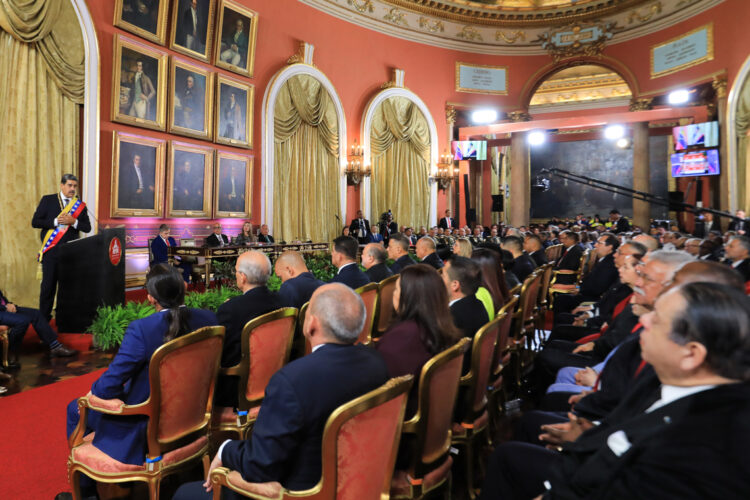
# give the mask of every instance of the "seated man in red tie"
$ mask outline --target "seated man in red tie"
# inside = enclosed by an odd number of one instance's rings
[[[168,248],[178,246],[175,241],[170,235],[170,230],[169,226],[165,224],[161,224],[159,228],[159,235],[151,241],[151,246],[152,260],[149,265],[153,268],[156,264],[163,263],[168,263]],[[176,264],[181,270],[184,281],[188,284],[192,271],[192,264],[181,262],[179,256],[175,256]]]

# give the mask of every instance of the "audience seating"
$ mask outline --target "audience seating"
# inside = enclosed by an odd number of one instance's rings
[[[221,488],[228,488],[246,497],[260,499],[279,499],[298,498],[322,500],[355,500],[388,498],[400,437],[408,394],[414,378],[408,375],[392,379],[382,386],[341,406],[327,419],[322,442],[322,475],[318,484],[309,490],[292,492],[284,489],[280,483],[251,483],[244,480],[238,472],[222,467],[215,469],[210,475],[215,499],[221,498]]]
[[[311,350],[311,347],[308,342],[303,333],[304,323],[308,307],[309,307],[309,301],[303,304],[298,313],[297,326],[295,330],[295,338],[293,342],[293,352],[297,358],[310,354]]]
[[[570,294],[577,293],[584,275],[584,273],[589,256],[593,252],[590,250],[585,250],[582,255],[577,270],[567,270],[563,269],[559,270],[554,270],[552,279],[550,283],[549,292],[549,297],[550,309],[554,309],[554,295],[559,293],[564,294]],[[559,275],[575,275],[576,279],[574,284],[557,284],[556,281]]]
[[[372,341],[372,336],[375,320],[378,316],[380,292],[378,283],[370,283],[355,290],[360,296],[364,303],[366,311],[366,320],[357,342],[368,346]]]
[[[378,336],[382,336],[389,327],[393,313],[393,307],[392,303],[396,282],[399,278],[399,274],[397,274],[383,280],[378,284],[379,292],[379,307],[377,319],[377,327],[376,327]]]
[[[283,308],[260,316],[248,322],[242,330],[241,351],[242,355],[240,363],[232,367],[221,369],[221,375],[239,376],[238,393],[238,406],[236,415],[233,408],[227,407],[215,408],[212,426],[214,431],[229,432],[236,433],[239,439],[245,439],[249,434],[258,414],[268,382],[273,375],[288,362],[298,315],[297,308]]]
[[[535,339],[535,347],[538,351],[542,342],[541,334],[545,330],[546,322],[546,316],[549,309],[549,291],[554,265],[549,263],[539,267],[539,272],[543,275],[539,289],[535,322],[536,329],[539,334]]]
[[[488,388],[488,406],[491,431],[490,438],[495,435],[495,427],[499,419],[501,406],[505,403],[507,396],[505,393],[503,383],[504,379],[503,374],[504,368],[510,360],[512,341],[510,335],[513,316],[519,302],[519,295],[514,295],[500,310],[495,318],[500,320],[498,331],[498,336],[492,364],[492,373]]]
[[[197,461],[202,460],[206,475],[209,467],[208,453],[211,412],[215,382],[219,368],[225,327],[216,326],[203,328],[168,342],[154,352],[149,367],[150,397],[146,402],[136,405],[127,405],[118,399],[104,400],[91,395],[79,398],[80,420],[69,441],[68,475],[75,499],[80,498],[80,473],[85,474],[98,482],[113,483],[140,481],[148,483],[150,499],[158,499],[160,482],[164,476],[194,466]],[[88,410],[95,410],[108,415],[144,415],[149,417],[147,431],[148,451],[144,465],[125,464],[111,458],[92,445],[93,433],[84,436]]]
[[[7,368],[9,365],[9,327],[4,325],[0,325],[0,344],[2,344],[2,352],[0,360],[3,368]]]
[[[537,299],[543,275],[539,269],[526,278],[521,289],[519,299],[519,306],[515,313],[513,320],[513,344],[511,348],[511,360],[514,367],[515,382],[520,388],[522,370],[531,363],[530,356],[535,326]]]
[[[560,257],[562,253],[563,246],[561,243],[556,245],[551,245],[545,249],[545,255],[549,263],[550,262],[556,262]]]
[[[463,362],[464,354],[468,348],[471,340],[464,337],[452,347],[431,358],[423,367],[420,374],[417,411],[413,418],[405,422],[402,432],[403,436],[412,436],[414,445],[408,470],[395,470],[390,492],[390,499],[417,499],[441,487],[450,488],[451,469],[453,461],[449,453],[451,442],[451,429]]]

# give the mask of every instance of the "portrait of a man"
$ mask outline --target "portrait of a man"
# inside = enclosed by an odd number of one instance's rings
[[[175,68],[175,87],[173,117],[174,115],[174,124],[181,127],[199,131],[203,131],[205,127],[205,120],[206,76],[192,72],[179,66]]]
[[[181,52],[186,53],[203,60],[207,60],[211,43],[211,35],[210,28],[213,24],[213,6],[214,0],[178,0],[173,16],[173,29],[172,48]]]
[[[238,213],[245,212],[245,200],[246,196],[245,192],[246,180],[246,163],[240,160],[219,157],[219,171],[218,210],[221,212],[233,212]]]
[[[120,0],[120,6],[119,19],[137,29],[132,31],[143,31],[136,34],[144,35],[150,34],[154,37],[159,37],[159,17],[165,14],[165,8],[167,5],[167,0]],[[121,26],[126,28],[128,26]]]
[[[156,168],[157,152],[155,147],[125,142],[121,142],[120,146],[118,180],[118,209],[142,209],[151,210],[155,209],[156,185]]]
[[[241,141],[245,141],[244,119],[247,112],[243,109],[246,98],[246,92],[222,84],[220,132],[221,136],[230,139]],[[241,96],[238,100],[238,95]]]
[[[179,211],[202,211],[204,199],[205,167],[205,156],[201,154],[185,151],[178,151],[174,152],[174,174],[172,204],[172,210]]]
[[[153,121],[157,120],[158,82],[158,60],[137,52],[124,46],[122,50],[120,93],[120,112],[129,116],[138,119]]]
[[[257,29],[257,14],[236,3],[227,0],[223,0],[220,6],[219,15],[219,29],[217,34],[216,51],[215,55],[216,65],[241,74],[252,76],[255,44]]]

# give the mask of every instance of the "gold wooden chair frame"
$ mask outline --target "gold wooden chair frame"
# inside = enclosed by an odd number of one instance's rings
[[[572,270],[553,270],[548,292],[549,298],[550,309],[554,309],[554,294],[572,294],[577,293],[584,275],[585,265],[589,258],[591,250],[585,250],[580,259],[578,269],[574,271]],[[558,285],[557,282],[558,277],[563,275],[571,276],[575,276],[575,283],[568,285],[569,284]]]
[[[563,244],[559,244],[555,245],[551,245],[545,249],[545,255],[549,263],[553,263],[558,260],[562,252]]]
[[[133,481],[147,482],[149,489],[149,498],[158,500],[160,482],[165,476],[193,466],[196,460],[203,459],[204,472],[208,473],[209,461],[208,456],[211,413],[215,383],[218,373],[225,329],[222,325],[202,328],[168,342],[157,349],[152,356],[149,367],[150,396],[145,402],[135,405],[128,405],[117,399],[103,400],[94,396],[85,396],[78,399],[80,418],[77,426],[69,438],[70,453],[67,464],[69,481],[72,487],[72,495],[75,500],[80,500],[79,474],[83,473],[99,483],[119,483]],[[176,351],[201,342],[215,343],[215,355],[211,363],[210,385],[203,394],[206,398],[204,415],[194,426],[173,436],[162,436],[161,415],[162,404],[161,367],[168,357]],[[148,415],[147,439],[148,451],[145,464],[140,468],[123,472],[106,472],[93,469],[75,459],[78,447],[89,445],[93,436],[84,437],[89,409],[109,415]],[[169,460],[171,452],[175,454],[174,461]],[[201,397],[196,389],[195,399]]]
[[[493,371],[488,388],[488,404],[491,432],[490,438],[494,437],[496,428],[500,415],[502,406],[507,399],[503,377],[504,373],[504,369],[510,361],[512,345],[512,340],[510,335],[513,316],[519,303],[519,295],[514,295],[498,312],[496,319],[501,319],[501,323],[499,327],[499,331],[493,363]]]
[[[309,305],[309,301],[302,305],[302,306],[299,310],[297,321],[297,326],[295,330],[295,336],[293,342],[292,353],[294,357],[293,359],[297,359],[311,353],[311,348],[306,338],[304,337],[303,330],[305,319]]]
[[[375,325],[375,321],[378,316],[380,305],[380,288],[379,283],[370,283],[356,289],[355,292],[360,295],[365,305],[366,311],[366,318],[365,323],[356,343],[360,343],[366,345],[372,344],[372,338]]]
[[[2,344],[2,358],[0,359],[3,368],[8,368],[9,364],[9,327],[5,325],[0,325],[0,344]]]
[[[382,336],[386,331],[390,325],[393,314],[393,309],[392,300],[396,282],[401,275],[397,274],[380,281],[378,285],[379,293],[379,306],[376,325],[377,337]]]
[[[407,399],[413,380],[413,375],[390,379],[386,384],[337,408],[327,420],[323,434],[322,445],[322,474],[319,483],[308,490],[298,491],[285,490],[280,483],[249,483],[242,478],[239,472],[222,467],[215,469],[210,476],[213,487],[213,498],[217,500],[221,498],[221,488],[226,488],[250,498],[261,499],[291,499],[328,500],[355,499],[339,491],[339,433],[350,420],[368,411],[391,402],[398,404],[397,418],[393,422],[393,426],[390,430],[394,434],[391,443],[383,439],[382,446],[390,446],[387,460],[380,464],[381,470],[369,470],[372,479],[380,484],[380,498],[388,498],[403,422]]]
[[[214,416],[215,421],[212,431],[236,433],[239,439],[247,438],[256,420],[264,395],[265,389],[272,375],[289,361],[290,353],[298,316],[298,309],[289,307],[279,309],[262,315],[247,322],[242,331],[241,344],[241,359],[238,364],[227,368],[221,368],[220,372],[223,376],[239,376],[238,393],[238,405],[236,415],[232,408],[216,408],[216,413],[221,412],[218,416]],[[251,352],[251,342],[253,335],[260,328],[276,322],[287,320],[292,319],[285,333],[288,338],[284,340],[285,344],[283,357],[279,360],[274,369],[266,370],[264,380],[251,380],[252,361]],[[251,383],[258,384],[254,388],[255,397],[248,397]]]
[[[542,342],[542,332],[545,330],[546,316],[549,309],[549,290],[553,272],[553,264],[549,263],[540,267],[539,271],[542,275],[537,304],[537,309],[535,321],[535,326],[538,334],[535,338],[535,347],[538,351]]]
[[[520,388],[522,370],[532,362],[529,355],[531,351],[532,339],[535,327],[537,300],[543,274],[537,270],[526,278],[522,286],[519,298],[519,304],[513,319],[513,340],[511,348],[511,361],[514,367],[515,382]]]

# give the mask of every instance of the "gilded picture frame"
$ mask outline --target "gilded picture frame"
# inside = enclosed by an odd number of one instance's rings
[[[211,214],[213,189],[214,150],[208,147],[175,141],[170,141],[169,150],[166,199],[167,217],[209,218]]]
[[[258,18],[258,13],[231,0],[220,0],[217,16],[217,26],[214,46],[214,64],[218,67],[249,77],[253,77]]]
[[[162,217],[163,211],[164,174],[166,141],[159,139],[121,132],[113,132],[113,154],[111,188],[111,217]]]
[[[240,154],[227,151],[217,150],[215,156],[213,213],[215,218],[243,218],[247,219],[251,217],[253,156]]]
[[[114,48],[112,107],[112,121],[140,127],[164,131],[166,127],[167,81],[168,57],[166,53],[156,50],[121,35],[115,35]]]
[[[211,140],[213,135],[213,109],[214,75],[210,70],[173,56],[170,62],[170,75],[168,132],[200,139]]]
[[[210,63],[213,48],[214,20],[217,0],[175,0],[171,18],[170,42],[169,46],[172,50],[199,60]]]
[[[165,46],[166,38],[167,18],[170,0],[115,0],[114,19],[113,25],[117,27],[150,41]]]
[[[222,75],[218,73],[216,78],[214,131],[214,142],[236,147],[253,148],[253,126],[254,86]]]

